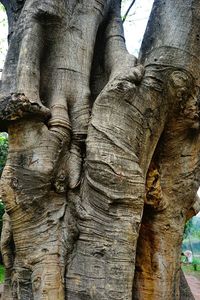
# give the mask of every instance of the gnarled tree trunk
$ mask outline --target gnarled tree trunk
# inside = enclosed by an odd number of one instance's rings
[[[10,19],[10,31],[9,48],[3,72],[0,107],[1,128],[9,132],[9,153],[1,181],[1,194],[6,206],[6,212],[3,232],[2,251],[6,268],[6,279],[4,299],[57,299],[84,300],[179,299],[180,248],[184,224],[199,184],[199,126],[198,89],[200,68],[198,55],[199,51],[200,1],[171,1],[155,0],[153,9],[144,39],[138,63],[126,50],[120,15],[120,0],[80,0],[10,1],[2,0]]]

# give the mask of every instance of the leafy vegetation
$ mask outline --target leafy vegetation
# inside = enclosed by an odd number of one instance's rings
[[[192,275],[198,278],[199,280],[200,278],[200,265],[197,265],[196,271],[194,268],[194,264],[186,264],[184,265],[183,263],[182,268],[183,272],[187,275]]]
[[[183,247],[190,247],[191,249],[191,245],[189,244],[192,244],[192,248],[195,248],[195,252],[198,252],[199,256],[200,254],[200,217],[196,216],[195,216],[186,223],[184,232],[184,236]]]
[[[6,133],[0,133],[0,176],[1,176],[3,169],[5,165],[6,160],[8,151],[8,138]]]
[[[200,218],[197,216],[195,216],[186,223],[184,233],[184,238],[182,246],[182,250],[184,253],[187,249],[188,250],[192,251],[193,257],[192,263],[186,263],[186,261],[184,257],[182,257],[182,268],[185,274],[192,275],[196,277],[200,280]]]
[[[5,270],[4,266],[0,265],[0,284],[4,282],[5,274]]]

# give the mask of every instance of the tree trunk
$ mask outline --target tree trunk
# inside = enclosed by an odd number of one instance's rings
[[[180,288],[180,300],[195,300],[195,299],[192,293],[185,277],[183,271],[180,271],[180,283],[181,281]]]
[[[199,112],[196,87],[197,82],[193,85],[185,71],[187,70],[198,79],[199,75],[195,74],[193,61],[197,56],[196,43],[192,49],[194,38],[198,38],[198,26],[194,28],[199,17],[194,13],[194,6],[189,2],[184,4],[180,1],[168,1],[165,5],[161,5],[162,1],[155,1],[151,17],[148,25],[141,52],[147,51],[155,47],[149,55],[156,65],[161,65],[166,68],[172,67],[177,68],[172,75],[178,100],[177,106],[165,125],[163,133],[160,139],[147,175],[146,184],[146,208],[144,212],[138,243],[134,289],[135,293],[133,299],[179,299],[180,257],[184,226],[188,212],[194,201],[196,192],[198,188],[199,166],[199,121],[198,116]],[[168,31],[172,18],[176,25],[176,32],[172,33]],[[181,27],[187,17],[187,26]],[[199,3],[195,8],[195,12],[199,12]],[[180,71],[184,64],[185,70]],[[145,62],[149,64],[148,56]]]
[[[143,42],[138,65],[136,59],[126,51],[120,14],[120,0],[61,1],[51,0],[41,1],[29,0],[19,3],[4,1],[12,25],[9,48],[3,72],[0,107],[1,128],[9,131],[9,153],[1,181],[1,194],[6,206],[6,213],[3,231],[2,247],[6,273],[4,299],[54,299],[84,300],[179,299],[179,288],[180,248],[186,216],[191,206],[199,184],[199,113],[197,101],[199,78],[199,31],[200,5],[197,1],[170,1],[156,0]]]

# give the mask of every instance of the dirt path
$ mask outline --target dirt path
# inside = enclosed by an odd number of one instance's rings
[[[192,275],[187,275],[185,274],[186,279],[194,296],[195,298],[195,300],[200,300],[200,280],[196,277]]]

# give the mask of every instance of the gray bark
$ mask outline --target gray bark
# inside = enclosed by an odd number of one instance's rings
[[[6,206],[6,213],[3,232],[2,248],[6,269],[6,279],[4,299],[57,299],[83,300],[179,299],[179,256],[184,224],[199,183],[199,119],[197,101],[199,78],[198,40],[200,6],[198,1],[168,1],[156,0],[143,42],[138,65],[136,58],[130,55],[126,50],[120,13],[120,0],[61,1],[51,0],[42,1],[27,0],[23,2],[2,1],[12,21],[14,17],[14,7],[18,7],[12,26],[7,57],[3,72],[0,107],[0,126],[9,132],[9,150],[8,159],[1,180],[1,194]],[[166,248],[169,244],[173,250],[167,258]],[[161,271],[165,280],[160,276]]]

